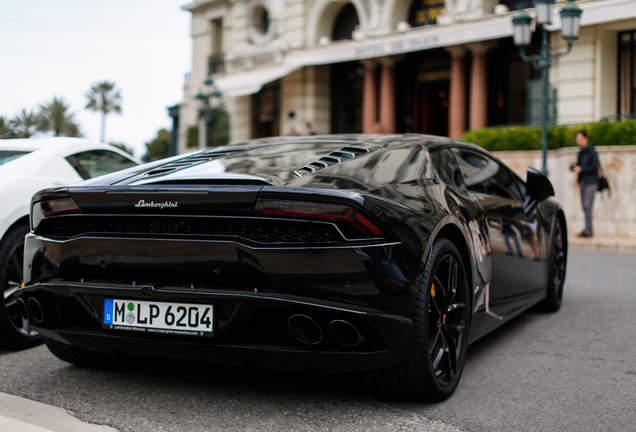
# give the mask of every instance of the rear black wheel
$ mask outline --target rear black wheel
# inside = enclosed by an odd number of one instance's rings
[[[567,261],[567,240],[564,227],[561,222],[557,220],[551,240],[550,251],[548,262],[548,277],[546,291],[546,298],[538,305],[541,309],[547,312],[555,312],[559,310],[562,304],[563,291],[565,280]]]
[[[31,329],[27,319],[20,314],[15,294],[20,287],[23,280],[24,238],[29,228],[25,225],[20,225],[7,232],[0,245],[0,287],[2,287],[3,294],[0,304],[0,347],[7,349],[22,349],[32,347],[43,342],[38,333]]]
[[[434,244],[420,280],[420,286],[413,317],[413,331],[409,351],[405,359],[393,369],[373,373],[371,378],[375,389],[384,395],[395,397],[436,402],[448,398],[457,387],[464,367],[470,323],[470,299],[467,279],[462,260],[458,250],[453,243],[446,239],[437,239]]]

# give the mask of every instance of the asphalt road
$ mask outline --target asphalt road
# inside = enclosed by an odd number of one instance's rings
[[[470,347],[464,375],[457,391],[449,400],[438,404],[419,404],[374,399],[368,396],[354,375],[329,377],[196,366],[184,366],[176,372],[174,365],[157,364],[116,371],[87,370],[71,366],[55,358],[43,347],[17,352],[0,352],[0,391],[71,410],[81,420],[113,427],[122,432],[154,431],[448,431],[632,431],[636,425],[636,255],[574,251],[570,255],[564,304],[557,314],[526,313]]]

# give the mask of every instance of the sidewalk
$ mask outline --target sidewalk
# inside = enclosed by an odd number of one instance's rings
[[[577,250],[598,251],[607,252],[630,253],[636,253],[636,238],[623,238],[603,236],[594,236],[590,238],[581,238],[570,235],[568,239],[569,247],[570,250]]]
[[[117,432],[117,430],[107,426],[102,426],[86,423],[78,419],[66,410],[23,398],[2,393],[0,393],[0,431],[5,432]]]

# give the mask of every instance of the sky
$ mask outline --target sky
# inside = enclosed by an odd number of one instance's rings
[[[185,0],[0,0],[0,115],[11,120],[21,109],[36,110],[39,105],[51,102],[54,96],[64,99],[85,137],[96,141],[100,140],[101,114],[84,109],[87,103],[86,94],[93,83],[107,80],[115,82],[122,95],[122,114],[110,113],[106,119],[105,141],[126,144],[139,158],[145,154],[145,143],[154,139],[161,128],[172,129],[172,121],[166,108],[177,104],[182,100],[185,77],[191,67],[190,13],[180,8],[192,2]]]

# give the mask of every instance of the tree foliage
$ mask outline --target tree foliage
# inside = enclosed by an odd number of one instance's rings
[[[211,113],[211,118],[213,119],[208,127],[207,136],[208,142],[206,143],[206,147],[216,147],[226,145],[229,141],[229,115],[225,109],[221,108],[214,108]],[[198,148],[199,144],[199,125],[190,125],[186,131],[186,149]]]
[[[39,105],[39,112],[37,122],[38,130],[46,132],[53,132],[54,136],[62,136],[77,137],[81,136],[79,125],[75,122],[74,114],[69,112],[70,106],[66,104],[63,98],[58,98],[54,96],[51,102]]]
[[[208,146],[213,147],[226,145],[229,141],[229,114],[222,108],[214,109],[214,121],[209,128],[208,137],[209,141]]]
[[[199,144],[199,125],[192,125],[187,128],[186,133],[186,148],[189,149],[197,148]]]
[[[134,150],[130,147],[125,144],[126,143],[111,142],[109,144],[129,154],[129,155],[134,156]]]
[[[14,136],[13,130],[10,126],[9,122],[2,116],[0,116],[0,139],[4,139],[13,138]]]
[[[146,153],[143,158],[144,161],[148,162],[165,158],[170,155],[171,139],[171,135],[169,131],[165,129],[160,129],[157,134],[157,137],[151,141],[146,143]]]
[[[94,111],[99,111],[102,115],[100,141],[104,143],[105,133],[105,125],[106,117],[110,112],[121,113],[121,105],[122,98],[120,90],[116,88],[116,84],[110,81],[94,82],[86,94],[88,102],[85,108]]]
[[[29,138],[35,134],[38,130],[38,116],[35,112],[27,110],[23,108],[9,123],[14,135],[19,138]]]
[[[636,145],[636,120],[627,120],[614,122],[603,121],[592,123],[586,123],[566,125],[553,125],[548,128],[548,148],[552,150],[564,147],[576,147],[575,136],[577,131],[583,129],[587,130],[590,141],[594,146]],[[516,127],[487,128],[468,131],[463,135],[462,139],[479,145],[491,151],[541,150],[541,128],[533,126],[520,126]]]

